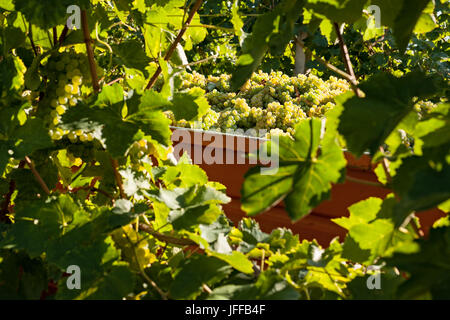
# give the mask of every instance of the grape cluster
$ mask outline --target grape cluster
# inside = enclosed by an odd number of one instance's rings
[[[117,248],[120,249],[122,257],[130,262],[130,267],[134,270],[141,270],[145,268],[155,260],[155,255],[150,252],[149,244],[146,240],[141,238],[139,234],[129,225],[112,232],[112,236],[111,236]]]
[[[187,89],[199,87],[207,92],[206,97],[212,109],[203,119],[202,128],[206,130],[216,130],[225,131],[229,129],[260,129],[269,130],[280,129],[273,131],[293,134],[295,125],[302,119],[309,117],[323,117],[326,111],[332,109],[335,105],[334,99],[339,95],[350,90],[350,85],[347,81],[334,77],[324,80],[314,75],[299,75],[295,77],[291,77],[280,72],[265,73],[260,71],[253,74],[249,80],[241,87],[238,93],[232,91],[230,81],[232,76],[224,74],[219,76],[204,76],[196,72],[190,73],[183,73],[181,77],[182,89]],[[185,120],[177,121],[169,115],[173,125],[181,127],[193,127],[193,124]]]
[[[140,159],[146,156],[152,155],[154,154],[156,150],[153,144],[144,139],[134,142],[130,148],[129,154],[136,158]]]
[[[62,116],[68,108],[76,106],[82,97],[82,85],[90,85],[91,79],[89,69],[89,63],[87,58],[84,54],[78,53],[72,48],[59,53],[53,53],[41,69],[42,74],[48,79],[45,102],[50,108],[48,120],[50,129],[49,134],[53,140],[69,139],[73,143],[79,141],[83,142],[88,141],[93,141],[94,137],[93,132],[89,132],[84,130],[73,130],[75,131],[64,130],[58,127]],[[97,68],[100,77],[103,69]]]
[[[202,117],[201,126],[203,130],[208,130],[212,128],[217,122],[219,118],[220,114],[211,109],[209,109],[207,113]]]
[[[422,117],[427,114],[433,111],[437,106],[437,105],[430,101],[419,101],[415,103],[414,108],[417,113]]]

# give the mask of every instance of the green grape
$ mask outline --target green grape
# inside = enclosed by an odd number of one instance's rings
[[[70,57],[67,52],[66,52],[62,54],[61,59],[61,63],[62,61],[65,65],[66,64],[70,63]]]
[[[52,123],[52,124],[56,126],[57,125],[60,123],[60,118],[57,116],[53,118]]]
[[[50,132],[51,139],[54,140],[61,140],[63,135],[62,135],[60,131],[56,130],[52,132]]]
[[[65,66],[64,62],[62,61],[58,61],[55,66],[56,70],[60,72],[62,72],[64,70]]]
[[[83,134],[80,135],[79,138],[81,142],[89,141],[88,140],[88,135],[83,133]]]
[[[61,83],[67,83],[68,79],[66,74],[62,73],[58,75],[58,82]]]
[[[71,98],[69,101],[69,105],[72,107],[76,106],[78,102],[79,101],[75,98]]]
[[[58,98],[58,102],[62,105],[64,105],[68,103],[68,98],[64,95],[65,96],[61,96]]]
[[[82,83],[82,77],[80,76],[76,76],[72,77],[72,83],[75,85],[80,86]]]
[[[61,115],[65,113],[66,109],[66,107],[62,105],[58,105],[60,106],[57,106],[55,111],[56,111],[58,115]]]
[[[60,97],[64,97],[66,93],[64,87],[58,87],[56,91],[57,96]]]
[[[70,93],[73,95],[79,95],[79,90],[80,92],[78,85],[74,85],[73,84],[72,89]]]
[[[68,93],[72,93],[74,87],[72,86],[74,85],[68,84],[66,85],[65,86],[65,92]]]
[[[87,141],[91,142],[92,141],[94,140],[94,135],[92,133],[88,133],[87,136]]]
[[[68,135],[69,140],[74,143],[75,142],[79,139],[78,138],[77,134],[74,133],[76,132],[70,132]]]

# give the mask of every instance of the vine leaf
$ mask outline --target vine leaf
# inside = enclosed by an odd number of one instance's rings
[[[344,243],[342,256],[352,261],[367,264],[373,263],[374,259],[382,255],[389,244],[394,231],[394,226],[393,222],[387,219],[378,219],[370,223],[365,223],[357,224],[351,227]]]
[[[414,30],[418,22],[422,15],[422,13],[430,2],[430,0],[399,0],[394,3],[392,2],[380,0],[375,0],[371,3],[380,7],[382,13],[381,16],[381,22],[387,26],[393,28],[394,32],[394,36],[397,42],[397,44],[401,52],[405,51]]]
[[[113,45],[112,48],[115,54],[117,54],[120,60],[123,65],[129,68],[133,68],[144,72],[145,77],[149,75],[145,69],[150,62],[150,60],[146,54],[142,45],[140,41],[136,40],[126,40],[117,45]]]
[[[85,0],[62,0],[57,2],[50,0],[37,1],[19,0],[14,0],[13,2],[16,10],[21,12],[24,14],[28,21],[36,25],[45,30],[49,29],[56,25],[64,24],[66,19],[67,13],[66,14],[67,8],[71,5],[77,5],[83,8],[89,7],[89,1]]]
[[[242,253],[237,251],[233,251],[233,252],[229,254],[225,253],[221,253],[210,250],[206,250],[207,253],[211,256],[213,256],[219,259],[224,261],[237,270],[243,273],[250,274],[254,273],[253,266],[253,265],[249,259]]]
[[[266,13],[259,17],[254,24],[252,32],[244,41],[242,45],[242,52],[238,62],[237,68],[232,77],[232,86],[233,90],[237,90],[245,83],[260,64],[266,53],[270,50],[273,55],[278,55],[283,53],[286,46],[293,36],[294,30],[294,24],[302,12],[303,0],[283,0],[274,10]]]
[[[125,119],[122,115],[123,108],[125,103],[123,89],[118,83],[104,89],[90,105],[79,103],[76,108],[69,109],[62,117],[63,125],[60,126],[65,129],[74,130],[86,128],[94,129],[100,133],[99,140],[102,141],[113,157],[122,157],[133,142],[143,138],[146,134],[161,144],[168,146],[171,142],[170,140],[171,132],[168,125],[170,120],[159,110],[145,108],[145,104],[138,104],[138,107],[134,113],[128,114]]]
[[[176,121],[183,119],[187,121],[191,121],[201,119],[204,114],[211,108],[208,101],[205,97],[205,91],[200,88],[193,88],[188,91],[184,92],[178,92],[174,94],[172,101],[172,105],[165,108],[173,111]]]
[[[365,200],[359,202],[353,205],[348,208],[350,215],[349,217],[344,217],[340,218],[332,219],[333,222],[346,229],[350,230],[354,225],[368,223],[375,219],[381,207],[383,200],[379,198],[372,197]]]
[[[225,262],[215,257],[200,255],[196,255],[186,262],[182,267],[179,273],[175,277],[170,289],[170,296],[175,299],[187,299],[191,300],[196,298],[201,292],[203,283],[210,286],[220,281],[226,277],[232,272],[232,268]]]
[[[223,211],[216,205],[228,203],[232,200],[222,192],[204,184],[203,186],[195,185],[188,188],[176,188],[172,190],[162,189],[157,192],[149,192],[148,196],[166,205],[170,210],[168,219],[172,224],[175,230],[190,229],[201,224],[208,225],[216,221]]]
[[[365,0],[348,0],[344,1],[326,0],[309,0],[305,6],[305,8],[310,9],[317,15],[320,17],[326,17],[330,20],[340,23],[346,22],[347,23],[352,23],[359,19],[362,14],[363,8],[366,2]]]
[[[400,286],[398,290],[398,296],[402,299],[412,299],[421,297],[425,294],[430,293],[434,299],[450,299],[450,294],[450,261],[448,258],[450,255],[450,227],[440,227],[442,228],[431,229],[428,240],[421,239],[416,241],[417,246],[415,252],[403,253],[397,253],[391,258],[386,260],[388,265],[397,267],[401,270],[409,273],[410,277],[407,281]]]
[[[289,216],[295,221],[303,217],[324,200],[329,198],[332,183],[338,183],[346,163],[342,152],[335,140],[330,138],[335,130],[327,130],[321,141],[321,134],[323,123],[317,119],[309,119],[301,122],[296,128],[296,132],[293,139],[286,137],[280,136],[277,144],[274,140],[262,147],[271,150],[278,149],[278,153],[270,155],[279,157],[280,167],[274,175],[261,175],[259,166],[247,172],[241,192],[242,209],[249,215],[255,215],[284,199]],[[322,143],[320,151],[318,146]]]
[[[359,157],[367,150],[374,154],[397,126],[413,109],[413,105],[412,98],[417,97],[424,100],[439,91],[432,78],[426,76],[420,72],[412,72],[401,78],[395,78],[394,76],[387,74],[376,75],[366,82],[361,84],[360,87],[366,94],[366,98],[353,97],[341,102],[344,108],[340,117],[339,132],[344,136],[350,151]]]

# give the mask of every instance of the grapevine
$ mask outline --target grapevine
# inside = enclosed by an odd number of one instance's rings
[[[222,300],[257,300],[449,299],[450,112],[448,100],[448,28],[449,4],[442,1],[375,1],[385,13],[378,29],[369,28],[364,1],[293,0],[255,1],[57,1],[17,0],[0,2],[0,299]],[[260,148],[277,145],[278,167],[267,175],[258,164],[243,175],[239,203],[220,182],[210,180],[207,173],[186,154],[176,155],[172,134],[177,127],[226,132],[240,129],[265,133],[265,138],[277,137]],[[343,229],[343,236],[322,244],[307,233],[295,234],[287,228],[268,230],[249,216],[233,223],[226,214],[230,207],[237,207],[252,217],[274,208],[282,210],[292,222],[304,223],[320,205],[336,195],[332,188],[349,183],[390,190],[386,197],[375,196],[347,206],[348,215],[327,221]],[[373,169],[373,182],[350,176],[349,156],[371,160],[367,170]],[[80,9],[81,26],[68,27],[68,5]],[[304,50],[304,71],[294,73],[298,63],[295,50]],[[368,289],[371,279],[381,279],[382,289]],[[419,218],[429,214],[426,226]],[[299,33],[306,34],[301,44]]]

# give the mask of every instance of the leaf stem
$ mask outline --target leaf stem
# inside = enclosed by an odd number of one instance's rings
[[[125,193],[124,190],[122,178],[118,170],[118,161],[115,159],[111,158],[111,164],[113,169],[114,175],[115,180],[118,187],[119,188],[120,196],[122,199],[126,199],[127,198]]]
[[[9,213],[9,208],[11,201],[11,199],[16,187],[16,184],[14,180],[10,180],[8,193],[4,196],[4,200],[1,207],[0,212],[0,221],[4,222],[8,222],[9,220],[6,215]]]
[[[68,25],[67,27],[67,23],[64,27],[58,40],[59,46],[61,46],[65,39],[69,30]]]
[[[183,69],[192,66],[200,64],[208,61],[211,60],[218,58],[218,55],[214,55],[209,57],[208,57],[197,61],[182,65],[175,67],[178,69]]]
[[[186,246],[191,246],[196,245],[198,244],[189,239],[183,239],[170,236],[162,234],[157,232],[149,225],[140,222],[139,226],[139,230],[143,231],[153,236],[158,240],[172,244]]]
[[[348,49],[345,43],[340,29],[338,24],[334,22],[334,27],[337,35],[339,44],[340,46],[342,57],[346,66],[347,72],[347,74],[351,77],[347,80],[349,80],[351,84],[356,96],[360,98],[364,96],[364,94],[357,86],[358,84],[351,61]]]
[[[167,295],[167,293],[166,293],[160,289],[156,283],[151,279],[149,277],[145,272],[140,263],[135,249],[135,245],[131,240],[126,232],[122,226],[122,231],[125,236],[132,247],[133,251],[133,254],[136,260],[136,263],[139,269],[139,271],[142,277],[158,292],[163,299],[164,300],[168,300]]]
[[[169,61],[177,46],[180,42],[188,27],[192,21],[194,17],[194,16],[199,9],[203,2],[203,0],[197,0],[194,5],[190,12],[188,17],[182,28],[179,32],[176,38],[165,55],[164,60]],[[161,66],[158,66],[157,70],[155,72],[146,87],[147,90],[152,88],[160,74],[161,74],[162,70]]]
[[[33,164],[28,156],[25,156],[25,161],[31,170],[34,176],[40,185],[47,195],[50,195],[50,191],[48,187],[45,182],[35,168]]]
[[[53,47],[56,47],[57,45],[57,28],[55,27],[54,26],[52,30],[53,38]]]
[[[262,253],[261,261],[261,265],[260,267],[261,271],[264,271],[265,253],[265,251],[263,248]]]
[[[84,36],[84,40],[86,45],[86,49],[88,57],[90,69],[94,92],[98,93],[100,90],[94,57],[94,55],[92,45],[92,41],[90,37],[89,27],[88,26],[87,15],[86,10],[82,10],[81,13],[82,27]]]
[[[347,181],[354,182],[360,184],[377,187],[385,188],[385,186],[383,184],[375,182],[365,180],[352,177],[347,175],[346,178]]]
[[[389,184],[392,183],[392,177],[390,173],[389,164],[390,166],[389,161],[385,156],[385,151],[382,145],[381,147],[380,145],[379,150],[383,156],[382,161],[382,165],[385,172],[386,178],[386,179]]]
[[[33,40],[32,25],[33,24],[29,23],[29,28],[28,35],[33,51],[36,57],[37,55],[38,57],[38,52],[34,42]]]
[[[209,294],[213,293],[212,292],[212,291],[207,284],[203,283],[202,285],[202,289]]]

